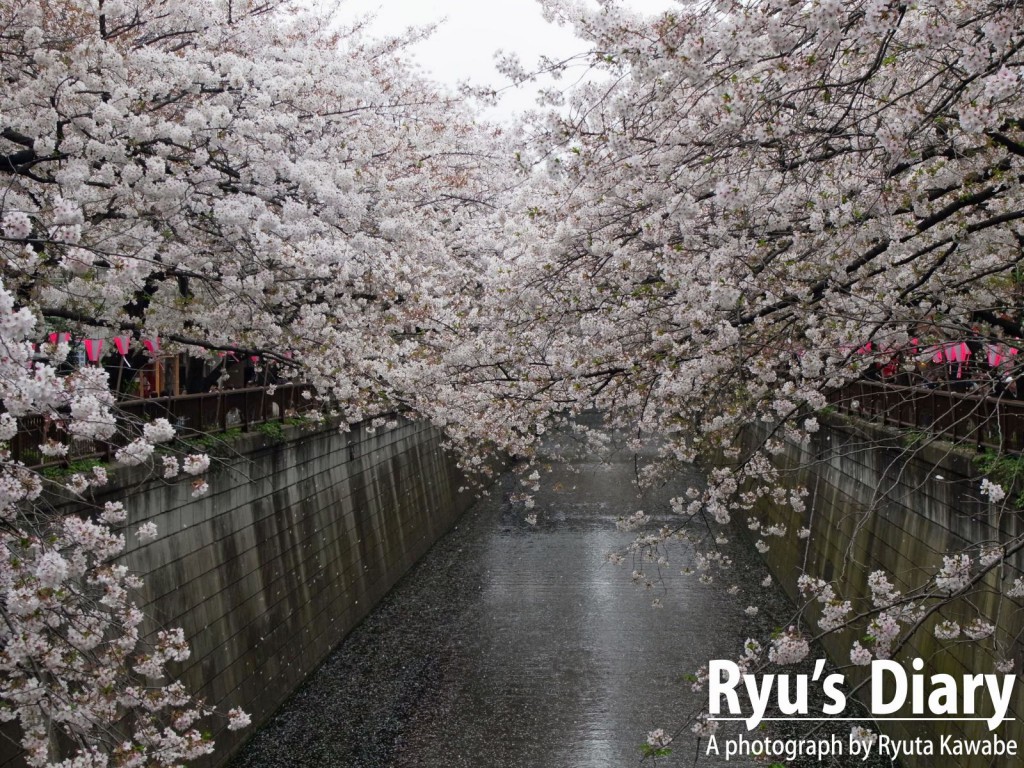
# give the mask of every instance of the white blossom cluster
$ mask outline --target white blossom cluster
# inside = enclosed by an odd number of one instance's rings
[[[997,503],[1006,498],[1006,490],[1000,485],[991,481],[987,477],[981,480],[980,491],[982,495],[987,496],[992,503]]]
[[[982,568],[988,568],[1002,560],[1004,556],[1004,549],[1000,546],[985,546],[981,548],[978,557],[978,561]]]
[[[970,639],[977,641],[988,637],[994,634],[996,628],[992,623],[980,618],[976,618],[962,628],[964,635]]]
[[[662,748],[668,746],[674,739],[662,729],[658,728],[648,733],[646,740],[646,743],[651,746],[657,748]]]
[[[175,430],[168,420],[163,418],[159,418],[143,426],[143,434],[146,441],[153,444],[163,443],[174,439],[175,435]]]
[[[851,726],[850,739],[865,745],[872,745],[877,739],[877,734],[869,729],[859,725]]]
[[[1017,577],[1014,581],[1013,585],[1005,591],[1006,596],[1012,598],[1019,598],[1024,597],[1024,577]]]
[[[954,640],[960,636],[961,632],[961,627],[956,621],[950,620],[944,620],[934,625],[933,633],[936,638],[942,640]]]
[[[885,573],[879,569],[870,573],[868,579],[868,585],[872,598],[872,604],[877,607],[887,608],[895,603],[900,598],[900,593],[889,580]]]
[[[880,659],[885,659],[889,658],[892,645],[899,635],[901,630],[900,620],[902,616],[900,612],[892,609],[880,613],[869,622],[867,629],[868,634],[872,641],[872,650],[875,656]]]
[[[743,646],[743,651],[737,660],[737,665],[742,672],[750,672],[759,663],[763,660],[764,650],[763,646],[756,640],[751,638],[747,638]]]
[[[710,719],[707,715],[702,713],[691,727],[691,732],[700,737],[707,737],[712,735],[718,730],[719,724],[719,720]]]
[[[792,665],[800,662],[810,653],[809,641],[801,635],[794,627],[790,627],[783,633],[772,639],[768,654],[769,660],[774,663],[781,665]]]
[[[963,589],[970,583],[971,559],[969,555],[962,553],[943,557],[943,566],[935,576],[935,584],[938,589],[948,593],[953,593]]]
[[[872,657],[872,655],[870,651],[862,646],[859,641],[854,641],[853,645],[850,652],[850,659],[852,664],[859,666],[865,666],[870,664]]]
[[[147,462],[152,455],[154,450],[154,444],[143,438],[137,438],[127,445],[117,451],[115,457],[117,461],[127,466],[135,466]]]
[[[183,459],[182,464],[182,468],[187,474],[194,475],[199,475],[207,471],[210,465],[210,460],[208,455],[204,454],[190,454]]]
[[[841,600],[836,596],[833,586],[823,580],[812,577],[803,573],[798,579],[798,588],[804,597],[814,596],[821,607],[821,615],[818,621],[819,626],[826,631],[830,631],[840,628],[846,623],[848,615],[852,610],[852,603],[847,600]]]

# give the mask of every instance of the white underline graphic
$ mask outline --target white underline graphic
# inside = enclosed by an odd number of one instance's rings
[[[760,717],[757,721],[787,721],[810,722],[851,721],[899,721],[910,722],[933,721],[988,721],[993,718],[979,717],[934,717],[930,718],[918,717],[901,718],[897,717],[826,717],[820,718],[798,717]],[[710,716],[708,721],[739,721],[744,722],[752,718],[749,717],[722,717]],[[1015,718],[1002,718],[1000,722],[1011,722]]]

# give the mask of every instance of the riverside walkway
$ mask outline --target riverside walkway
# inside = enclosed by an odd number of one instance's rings
[[[750,548],[734,541],[723,548],[737,560],[727,579],[708,584],[679,574],[691,555],[680,548],[660,572],[667,586],[646,590],[631,581],[632,563],[607,564],[604,554],[627,546],[635,534],[616,530],[616,518],[643,509],[657,521],[668,520],[668,499],[697,478],[681,477],[678,485],[640,498],[632,482],[632,456],[620,455],[611,464],[568,457],[551,464],[536,500],[537,526],[526,523],[523,505],[508,500],[520,488],[509,473],[429,553],[255,737],[233,763],[234,768],[404,768],[414,766],[441,768],[532,768],[551,767],[616,768],[637,764],[647,732],[657,727],[675,730],[689,712],[706,707],[705,694],[693,694],[685,677],[711,658],[735,658],[746,637],[763,637],[792,613],[777,586],[761,586],[767,571]],[[673,756],[657,765],[693,765],[695,739],[688,730],[678,737]],[[761,607],[755,618],[743,612],[750,603]],[[698,765],[724,765],[702,755]],[[733,584],[740,587],[740,596],[726,594]]]

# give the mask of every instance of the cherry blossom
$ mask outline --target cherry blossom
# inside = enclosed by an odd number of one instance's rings
[[[154,447],[153,443],[142,438],[138,438],[116,452],[115,458],[121,463],[127,466],[133,466],[145,463],[153,453]]]
[[[961,633],[961,627],[957,622],[950,620],[946,620],[936,624],[933,630],[935,637],[941,640],[955,640]]]
[[[938,589],[949,593],[956,592],[966,587],[969,583],[971,566],[971,557],[965,554],[943,557],[943,568],[936,574],[935,582]]]
[[[768,654],[771,662],[781,665],[791,665],[799,662],[806,658],[810,651],[810,646],[806,638],[801,635],[795,627],[791,627],[773,639]]]
[[[179,463],[177,457],[173,456],[165,456],[161,458],[162,466],[162,475],[164,479],[171,479],[175,477],[179,474]]]
[[[157,538],[158,534],[157,526],[152,522],[146,522],[139,527],[136,533],[136,536],[141,543],[147,543]]]
[[[229,730],[240,730],[250,725],[251,720],[248,714],[237,708],[235,708],[228,711],[229,722],[228,726]]]
[[[431,395],[458,406],[459,414],[444,413],[456,441],[472,441],[477,423],[489,422],[488,436],[517,455],[532,457],[542,434],[537,425],[565,424],[584,409],[602,413],[605,425],[640,437],[657,436],[663,468],[645,468],[637,477],[652,484],[700,455],[710,467],[708,482],[670,503],[677,518],[660,541],[636,539],[647,551],[668,547],[682,533],[710,544],[728,519],[746,520],[762,553],[773,535],[795,537],[802,550],[811,534],[807,494],[779,471],[779,457],[820,437],[828,399],[865,374],[874,358],[857,350],[898,350],[897,369],[912,373],[923,350],[948,340],[972,337],[1016,349],[1024,335],[1018,276],[1024,216],[1021,50],[1022,9],[1012,4],[897,3],[688,3],[646,19],[613,2],[590,5],[546,0],[546,13],[591,43],[589,63],[599,77],[565,92],[561,111],[538,114],[523,123],[532,141],[520,155],[523,181],[504,226],[516,235],[481,280],[480,308],[443,356],[448,376]],[[932,628],[922,613],[981,589],[987,574],[1024,548],[1020,537],[1004,533],[1000,539],[938,553],[926,574],[871,573],[867,593],[838,582],[804,614],[796,631],[818,634],[853,628],[865,652],[882,659],[904,647],[914,633]],[[777,533],[764,509],[787,506],[805,525]],[[1008,493],[992,478],[980,487],[996,516]],[[523,78],[524,66],[508,61],[508,73]]]
[[[0,658],[4,718],[18,721],[29,765],[178,765],[212,751],[210,711],[166,675],[166,663],[184,658],[184,637],[151,631],[133,597],[141,582],[117,563],[132,529],[143,544],[157,533],[152,522],[132,523],[131,498],[91,508],[93,489],[107,482],[104,468],[60,482],[81,496],[81,512],[67,515],[41,503],[45,479],[14,461],[8,447],[23,418],[43,419],[54,436],[39,451],[50,458],[109,449],[121,464],[172,479],[182,470],[195,497],[211,490],[210,457],[182,454],[176,428],[165,419],[136,424],[123,415],[104,367],[78,364],[68,338],[160,339],[160,352],[202,359],[219,352],[258,357],[282,379],[309,383],[309,400],[345,424],[415,405],[430,389],[460,323],[468,322],[486,263],[503,249],[497,199],[507,194],[514,155],[500,130],[477,122],[469,104],[425,81],[405,60],[405,48],[419,33],[375,41],[320,14],[285,2],[254,6],[208,1],[162,4],[27,1],[1,3],[0,67],[5,85],[0,141],[4,187],[0,208],[0,533],[7,554],[0,569],[7,613]],[[244,728],[249,717],[233,709],[219,727]],[[440,421],[452,405],[439,401],[429,411]],[[453,440],[470,434],[456,419]]]
[[[143,431],[145,439],[151,443],[162,443],[174,439],[175,433],[174,427],[165,418],[159,418],[143,426]]]
[[[990,636],[995,632],[995,626],[989,622],[979,618],[977,618],[967,625],[963,627],[963,633],[972,640],[980,640]]]
[[[1018,576],[1014,581],[1013,585],[1005,592],[1006,596],[1012,598],[1019,598],[1024,597],[1024,578]]]
[[[646,740],[647,744],[656,748],[662,748],[668,746],[674,739],[662,729],[658,728],[648,733]]]
[[[1003,500],[1006,496],[1006,492],[1001,485],[994,483],[986,477],[981,482],[980,491],[982,495],[988,496],[991,502],[997,503]]]
[[[870,651],[862,646],[859,641],[854,641],[853,645],[850,652],[850,660],[854,665],[863,666],[870,664],[872,656]]]
[[[856,725],[851,726],[850,735],[850,739],[858,742],[864,745],[871,745],[877,740],[877,734],[873,731],[862,726]]]
[[[194,475],[198,475],[204,473],[209,468],[210,462],[209,456],[205,454],[191,454],[184,457],[182,464],[182,468],[187,474]]]
[[[60,435],[44,451],[53,458],[93,444],[116,448],[117,461],[173,478],[182,471],[197,496],[216,484],[207,455],[174,455],[176,428],[165,420],[128,424],[101,366],[74,367],[69,343],[39,343],[55,330],[161,339],[161,349],[199,359],[219,352],[258,357],[285,379],[313,385],[304,395],[343,426],[369,418],[385,429],[398,408],[439,425],[467,471],[490,472],[489,453],[533,460],[544,437],[561,428],[588,451],[605,450],[619,429],[634,451],[656,435],[660,462],[637,470],[649,486],[700,456],[717,457],[706,481],[670,502],[675,521],[656,530],[648,513],[626,513],[618,525],[638,536],[628,551],[640,563],[669,562],[662,549],[702,525],[712,543],[731,520],[747,520],[763,553],[769,537],[810,538],[809,495],[780,472],[779,457],[820,433],[829,397],[863,375],[873,360],[856,350],[909,350],[972,334],[1013,347],[1024,334],[1018,282],[1022,230],[1021,11],[1015,4],[893,3],[696,2],[647,19],[610,0],[596,5],[543,0],[545,15],[588,40],[595,77],[545,99],[561,111],[527,116],[512,138],[476,119],[466,102],[424,81],[402,58],[415,34],[376,42],[304,8],[196,2],[158,5],[28,1],[2,4],[5,102],[0,133],[5,188],[0,200],[0,442],[15,439],[20,418],[44,417]],[[213,749],[198,725],[205,713],[174,681],[147,688],[184,649],[174,633],[145,639],[131,576],[117,565],[132,510],[107,504],[93,516],[41,515],[44,481],[4,453],[0,463],[0,518],[10,561],[0,569],[12,621],[0,668],[13,681],[0,695],[21,726],[31,764],[185,762]],[[802,582],[812,612],[770,642],[772,663],[793,664],[808,656],[812,635],[857,626],[851,661],[888,657],[925,624],[922,613],[971,588],[1024,544],[1010,539],[988,542],[978,556],[950,551],[915,585],[872,572],[865,599],[848,599],[843,583]],[[710,546],[692,556],[702,582],[724,563]],[[763,512],[786,506],[806,524],[791,532]],[[130,715],[140,720],[127,741],[107,739],[108,727]],[[52,726],[82,746],[76,757],[55,754]],[[66,481],[85,500],[105,478],[95,473]],[[980,488],[996,515],[1007,491],[989,479]],[[54,669],[54,648],[77,650],[74,669]],[[575,422],[584,411],[603,415],[600,430]],[[63,692],[70,684],[84,692],[72,708]],[[506,72],[521,80],[527,70],[508,58]],[[522,480],[532,490],[541,480],[531,467]],[[632,578],[651,589],[642,565]],[[980,618],[967,636],[986,637]],[[538,522],[525,494],[526,521]],[[1024,595],[1019,578],[1005,594]],[[248,719],[229,713],[229,728]]]

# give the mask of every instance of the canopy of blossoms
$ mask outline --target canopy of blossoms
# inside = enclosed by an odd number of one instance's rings
[[[220,0],[0,0],[0,181],[0,440],[11,440],[23,419],[42,415],[63,429],[54,455],[77,441],[123,439],[117,459],[126,464],[154,463],[155,445],[175,437],[172,424],[125,425],[101,367],[58,372],[70,351],[63,337],[158,339],[166,352],[255,356],[315,388],[324,407],[346,423],[404,405],[434,420],[463,448],[495,447],[529,457],[552,421],[596,407],[610,424],[665,439],[666,467],[710,449],[731,462],[673,505],[679,516],[725,522],[765,497],[801,508],[803,492],[781,486],[770,459],[783,437],[802,442],[816,429],[827,393],[862,374],[869,342],[879,349],[931,348],[977,336],[1010,357],[1022,331],[1022,12],[1016,4],[930,0],[910,5],[883,0],[695,3],[647,20],[608,0],[595,5],[543,0],[547,15],[590,40],[593,77],[568,94],[562,110],[526,120],[520,145],[475,120],[466,104],[426,83],[402,61],[408,37],[373,42],[296,6]],[[86,520],[46,506],[41,479],[6,456],[0,461],[1,716],[20,722],[32,765],[129,766],[183,762],[212,748],[197,724],[205,712],[165,677],[164,664],[187,654],[185,639],[173,630],[140,644],[141,616],[129,596],[135,580],[112,561],[122,547],[127,511],[115,505]],[[873,577],[874,600],[858,614],[836,586],[804,580],[805,595],[826,607],[820,631],[834,631],[856,615],[876,641],[853,649],[857,662],[894,652],[939,598],[964,594],[1024,543],[1014,540],[944,557],[932,581],[901,595],[883,573]],[[805,627],[794,627],[774,643],[768,656],[779,663],[804,657]],[[209,459],[194,454],[163,468],[195,476],[200,493]],[[67,491],[83,497],[107,479],[103,470],[69,480]],[[766,427],[759,449],[742,449],[736,435],[751,422]],[[653,552],[673,530],[638,540],[638,548]]]
[[[120,0],[0,0],[0,71],[4,84],[0,136],[0,440],[12,440],[22,418],[44,417],[58,436],[39,450],[58,457],[80,442],[118,440],[121,465],[160,464],[161,476],[192,475],[194,494],[205,493],[206,455],[158,458],[153,447],[175,438],[175,427],[163,420],[133,426],[119,416],[106,373],[99,366],[68,367],[69,339],[159,340],[162,351],[203,357],[216,351],[253,356],[314,387],[325,408],[348,423],[399,405],[415,382],[437,317],[441,323],[475,281],[477,255],[490,246],[481,224],[497,193],[495,158],[504,154],[500,132],[477,124],[461,101],[425,82],[403,61],[403,49],[416,34],[374,42],[298,6],[277,2]],[[179,764],[212,749],[201,719],[210,714],[166,675],[165,664],[189,655],[180,629],[142,638],[142,616],[129,595],[138,581],[115,562],[127,535],[156,536],[151,524],[128,533],[129,509],[110,503],[85,519],[53,505],[40,477],[14,462],[6,450],[0,457],[0,676],[0,718],[19,721],[29,765],[130,766]],[[85,502],[108,477],[104,468],[70,478],[64,490]],[[246,724],[244,712],[228,713],[230,728]]]
[[[1022,85],[1024,10],[1016,3],[933,0],[911,4],[882,0],[697,2],[650,19],[632,14],[613,1],[590,4],[545,0],[546,13],[592,42],[590,83],[565,93],[563,109],[529,121],[533,141],[522,156],[525,180],[507,220],[504,258],[489,264],[482,312],[492,324],[466,323],[437,389],[472,424],[486,409],[492,430],[522,455],[532,455],[544,428],[540,416],[598,409],[609,423],[641,436],[666,436],[665,459],[689,462],[702,453],[727,458],[702,487],[673,502],[681,524],[638,538],[636,549],[652,556],[690,520],[725,523],[738,514],[765,537],[807,535],[762,524],[752,511],[762,498],[803,510],[806,492],[781,484],[772,458],[786,439],[800,443],[815,431],[828,394],[863,374],[870,357],[859,350],[942,350],[969,337],[999,352],[999,363],[1014,369],[1022,331],[1021,247],[1024,242],[1024,89]],[[874,643],[852,649],[858,664],[896,653],[910,634],[927,628],[944,600],[999,583],[984,579],[1024,545],[1017,537],[943,555],[912,590],[897,591],[882,572],[873,576],[878,592],[862,606],[843,599],[842,585],[812,584],[804,593],[823,606],[822,624],[796,627],[779,641],[803,648],[806,638],[856,622]],[[762,425],[760,445],[752,449],[736,438],[749,424]],[[991,482],[982,488],[997,515],[1006,490]],[[527,76],[509,61],[510,74]]]

